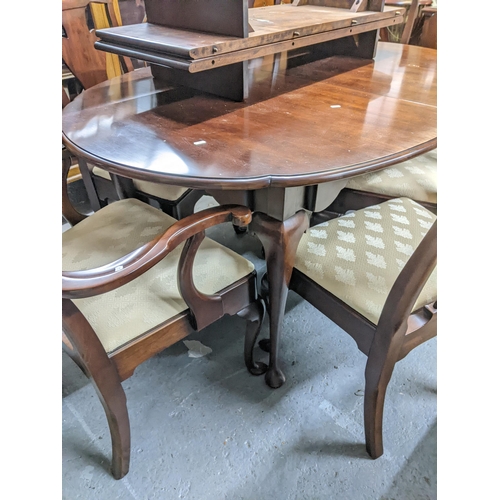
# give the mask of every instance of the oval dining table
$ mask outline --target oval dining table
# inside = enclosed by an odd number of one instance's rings
[[[350,178],[384,168],[419,155],[437,147],[437,51],[416,46],[379,42],[374,60],[339,56],[318,58],[307,51],[279,54],[249,61],[248,100],[236,102],[184,87],[172,87],[153,77],[148,66],[107,81],[83,92],[64,108],[62,116],[63,142],[70,151],[80,158],[119,176],[203,190],[221,204],[236,203],[251,207],[253,215],[250,231],[262,241],[267,267],[268,301],[270,324],[269,365],[265,377],[269,387],[280,387],[285,381],[279,358],[279,347],[288,286],[299,240],[309,225],[310,214],[327,208]]]

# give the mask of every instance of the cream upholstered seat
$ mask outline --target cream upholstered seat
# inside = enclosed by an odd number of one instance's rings
[[[73,300],[90,323],[108,353],[114,350],[187,309],[187,305],[182,298],[177,285],[177,267],[182,249],[180,245],[154,267],[126,285],[98,296]],[[116,260],[155,238],[177,221],[163,212],[135,199],[128,199],[112,203],[63,233],[62,267],[66,271],[93,269]],[[194,264],[194,284],[202,293],[211,294],[221,290],[252,272],[254,268],[252,263],[229,249],[206,237],[197,252]]]
[[[352,178],[347,183],[346,188],[362,191],[366,191],[386,195],[392,197],[408,197],[416,201],[437,204],[437,149],[432,150],[432,151],[395,165],[376,172]]]
[[[433,213],[409,198],[396,198],[345,215],[311,227],[300,240],[290,284],[291,288],[333,321],[356,341],[358,347],[367,357],[365,372],[364,417],[366,448],[372,458],[377,458],[383,454],[382,424],[385,395],[395,364],[416,347],[437,334],[437,217]]]
[[[309,277],[375,324],[377,324],[387,297],[401,270],[436,219],[435,215],[417,203],[407,198],[399,198],[333,219],[310,228],[300,241],[294,267]],[[412,309],[417,309],[437,299],[437,273],[435,269]]]

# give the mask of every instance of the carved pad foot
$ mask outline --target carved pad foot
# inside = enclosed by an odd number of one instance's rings
[[[280,369],[276,367],[272,367],[267,370],[265,377],[265,381],[268,386],[275,389],[281,387],[284,383],[286,379],[284,373]]]

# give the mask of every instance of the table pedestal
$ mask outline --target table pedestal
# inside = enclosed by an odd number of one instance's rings
[[[255,213],[250,226],[250,231],[258,236],[264,247],[269,288],[268,306],[269,308],[270,330],[269,367],[265,376],[266,383],[273,388],[279,388],[285,381],[285,377],[279,365],[279,346],[286,301],[288,293],[288,288],[298,245],[302,236],[309,226],[309,219],[307,214],[303,209],[285,221],[280,221],[261,213]]]
[[[346,185],[347,180],[339,180],[316,185],[281,188],[272,187],[255,191],[237,190],[206,190],[221,204],[233,203],[248,206],[253,212],[253,218],[249,230],[258,237],[263,245],[266,259],[268,293],[267,302],[270,321],[269,366],[265,376],[267,384],[273,388],[278,388],[285,382],[285,376],[280,368],[278,355],[289,282],[293,268],[298,245],[303,234],[309,228],[309,215],[304,209],[317,213],[328,207]]]

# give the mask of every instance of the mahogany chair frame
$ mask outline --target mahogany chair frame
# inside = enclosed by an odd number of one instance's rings
[[[367,360],[365,372],[364,421],[366,448],[370,456],[375,459],[383,455],[383,413],[386,390],[396,363],[405,357],[414,348],[437,335],[437,301],[413,312],[415,302],[437,263],[437,220],[436,220],[397,278],[384,305],[378,325],[374,324],[298,270],[294,268],[289,287],[333,321],[356,341],[359,350],[367,356]]]
[[[173,225],[164,233],[135,251],[109,264],[93,270],[62,272],[62,304],[63,348],[92,382],[105,411],[111,435],[112,447],[111,473],[117,480],[128,474],[130,459],[130,427],[125,393],[121,383],[132,375],[137,366],[151,357],[194,332],[202,329],[226,315],[238,315],[247,321],[244,352],[245,363],[251,374],[262,375],[267,369],[267,365],[253,360],[252,348],[259,333],[265,311],[264,304],[257,292],[255,271],[212,296],[203,294],[195,288],[192,274],[195,255],[204,237],[204,231],[208,228],[224,222],[231,222],[235,225],[246,226],[251,220],[251,212],[248,208],[234,205],[211,208],[191,215]],[[188,309],[111,352],[107,353],[92,327],[71,299],[94,296],[117,288],[131,281],[151,268],[181,243],[185,243],[178,266],[178,286]],[[74,209],[68,196],[66,181],[71,162],[68,155],[63,155],[62,183],[63,187],[62,200],[63,214],[70,223],[75,224],[87,217]]]

